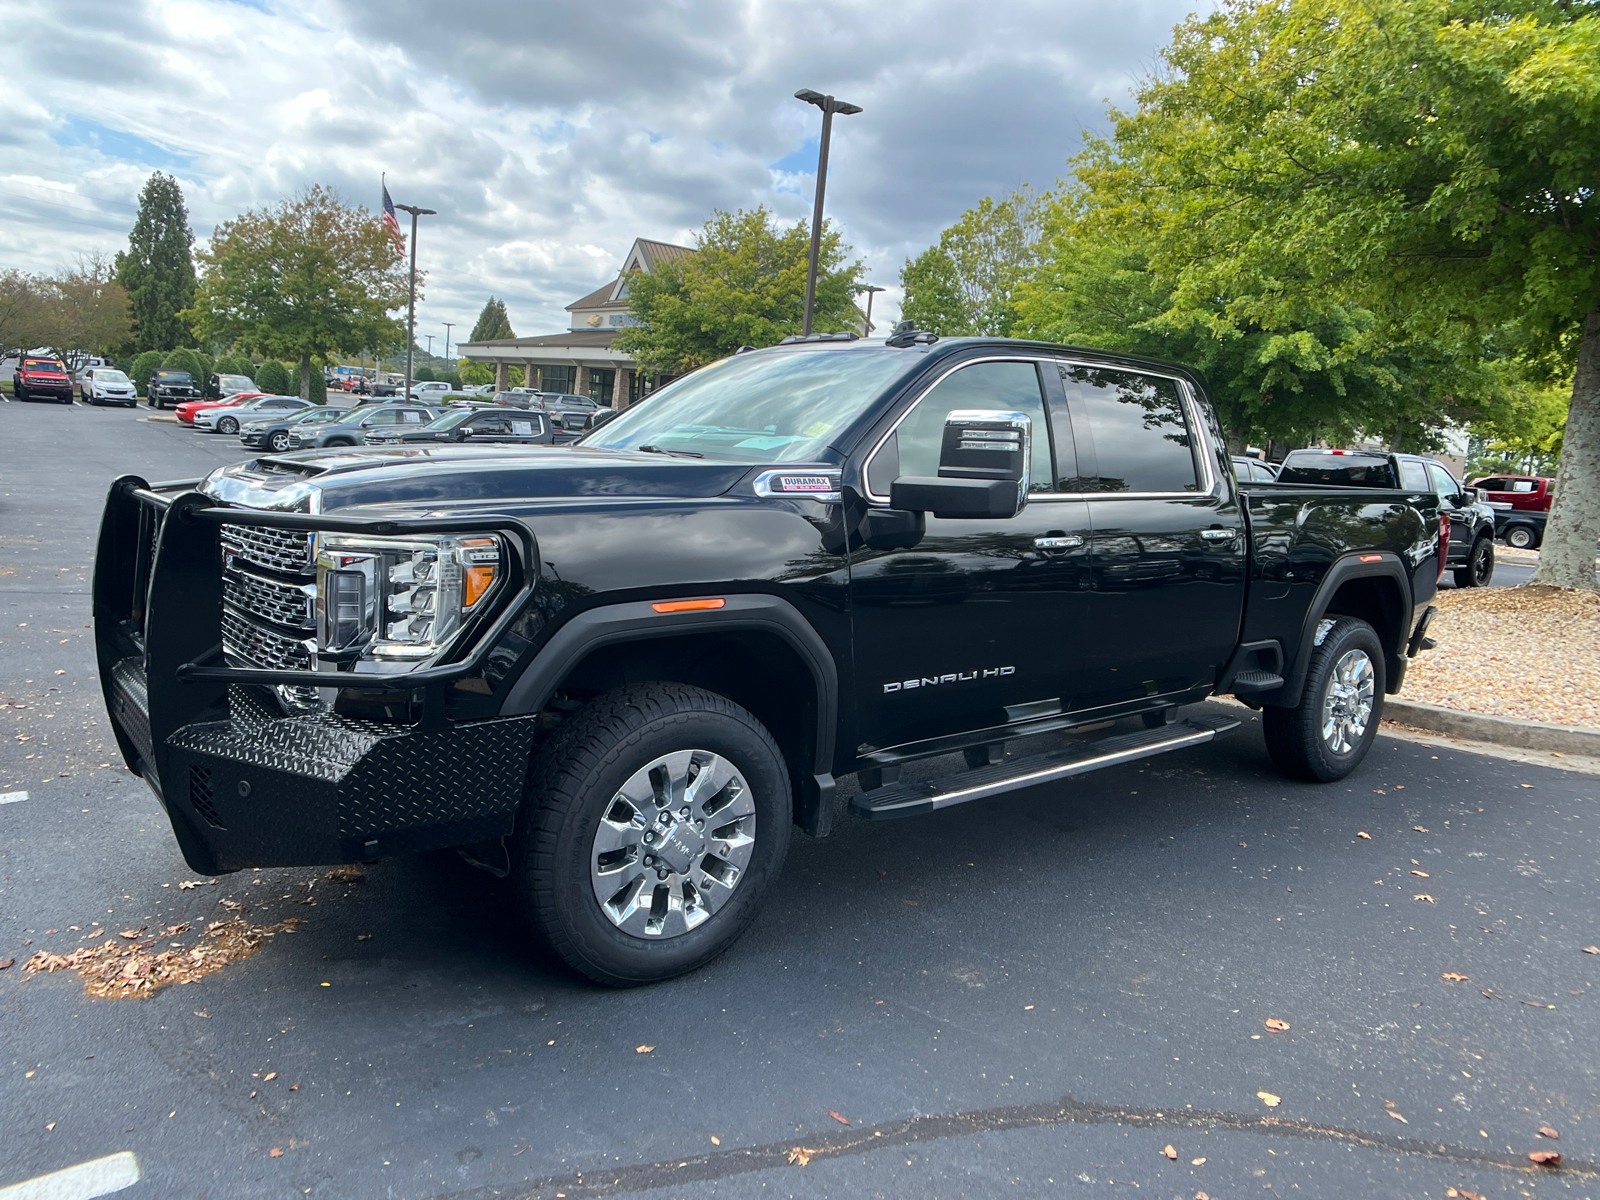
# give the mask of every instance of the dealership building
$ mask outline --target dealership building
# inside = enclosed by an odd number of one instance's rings
[[[652,374],[641,375],[633,359],[612,347],[617,337],[633,320],[629,313],[628,280],[634,271],[651,273],[663,262],[681,261],[696,253],[693,249],[640,238],[633,243],[615,280],[566,306],[571,326],[565,333],[464,343],[459,346],[460,357],[494,366],[496,390],[507,388],[509,367],[523,368],[527,385],[542,391],[585,395],[619,410],[640,399],[668,378]]]

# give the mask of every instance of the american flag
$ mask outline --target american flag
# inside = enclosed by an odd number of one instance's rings
[[[381,222],[389,233],[395,245],[397,252],[404,252],[404,242],[395,208],[385,183],[382,193],[382,203],[383,213]]]

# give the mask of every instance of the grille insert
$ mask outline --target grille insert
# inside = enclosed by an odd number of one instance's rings
[[[282,573],[309,576],[312,572],[311,534],[261,527],[224,524],[220,531],[222,544],[235,555],[257,566]]]
[[[224,577],[224,600],[230,606],[277,625],[309,634],[315,625],[311,599],[304,587],[231,569]]]
[[[191,805],[206,822],[215,828],[221,829],[225,828],[218,811],[215,807],[211,769],[192,764],[189,771],[189,797]]]
[[[311,669],[309,652],[299,641],[251,622],[236,613],[225,610],[222,616],[222,641],[225,651],[256,666],[268,668],[303,670]]]

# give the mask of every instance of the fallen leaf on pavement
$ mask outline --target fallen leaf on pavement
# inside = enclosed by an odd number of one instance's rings
[[[1540,1126],[1537,1132],[1540,1136],[1551,1139],[1559,1139],[1560,1135],[1558,1131],[1549,1126]]]
[[[106,938],[61,956],[40,950],[22,966],[28,974],[72,969],[84,980],[85,995],[102,999],[145,997],[170,984],[193,982],[253,954],[273,935],[292,931],[298,923],[293,917],[272,926],[252,926],[237,918],[208,923],[204,939],[188,946],[176,945],[157,952],[152,949],[158,937],[176,937],[188,931],[188,924],[170,926],[148,940],[137,940],[144,930],[124,931],[121,940]]]
[[[1589,946],[1583,948],[1583,952],[1592,955],[1600,955],[1600,946]]]
[[[1414,901],[1425,901],[1429,903],[1436,903],[1435,899],[1432,895],[1424,893],[1413,895]]]
[[[845,1116],[834,1110],[829,1110],[828,1115],[840,1123],[848,1126],[851,1122]]]
[[[1492,989],[1484,989],[1479,993],[1485,998],[1498,1000],[1503,998],[1500,994]]]
[[[1456,972],[1451,971],[1442,973],[1441,977],[1444,981],[1455,982],[1465,982],[1470,980],[1470,976]]]
[[[710,1136],[710,1140],[713,1145],[720,1146],[720,1138],[715,1135]]]
[[[350,883],[361,882],[365,877],[365,873],[360,866],[348,865],[334,868],[325,877],[328,881]]]
[[[1370,834],[1364,831],[1357,831],[1356,838],[1364,840],[1373,840]]]
[[[1555,1167],[1560,1165],[1562,1155],[1558,1152],[1550,1151],[1535,1151],[1528,1154],[1528,1159],[1537,1165]]]
[[[1541,1001],[1523,1000],[1519,1002],[1524,1005],[1544,1009],[1552,1009],[1556,1006],[1547,1004]]]
[[[190,890],[202,886],[200,881],[183,880],[178,883],[179,890]]]
[[[1429,832],[1428,828],[1418,825],[1413,826],[1414,831],[1418,832],[1425,833]]]
[[[1400,1121],[1400,1122],[1409,1124],[1408,1120],[1400,1113],[1392,1109],[1385,1110],[1390,1117]]]
[[[0,970],[4,970],[14,965],[15,959],[11,957],[0,959]]]
[[[120,931],[119,936],[129,940],[136,940],[145,931],[143,927],[138,929],[126,930]]]
[[[655,1045],[644,1044],[636,1046],[636,1054],[644,1054],[652,1052],[655,1048]]]
[[[289,1091],[294,1091],[298,1090],[299,1084],[296,1083],[289,1086]]]
[[[795,1147],[788,1153],[788,1160],[790,1164],[806,1167],[815,1151],[804,1147]]]
[[[204,1018],[209,1018],[210,1014],[207,1010],[201,1009],[203,1010],[193,1010],[193,1016]]]
[[[1410,873],[1411,875],[1424,878],[1430,877],[1428,872],[1417,869],[1413,869]]]
[[[1205,1157],[1198,1157],[1191,1160],[1191,1165],[1196,1166],[1204,1165],[1207,1160]]]
[[[273,1071],[267,1073],[262,1076],[263,1081],[267,1081],[269,1082],[277,1078],[277,1072]]]
[[[1209,1194],[1203,1191],[1198,1191],[1195,1195],[1194,1200],[1210,1200]]]
[[[1257,1097],[1268,1107],[1277,1107],[1281,1101],[1281,1097],[1266,1091],[1257,1091]]]
[[[1162,1149],[1162,1154],[1170,1160],[1176,1160],[1178,1157],[1178,1153],[1173,1145],[1169,1144]]]
[[[1264,1023],[1267,1030],[1273,1032],[1284,1032],[1289,1030],[1291,1026],[1288,1022],[1277,1018],[1268,1018]]]
[[[274,1146],[269,1151],[269,1157],[276,1158],[281,1158],[284,1154],[283,1148]]]

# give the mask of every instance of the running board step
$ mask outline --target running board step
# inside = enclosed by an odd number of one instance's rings
[[[1274,672],[1258,669],[1238,672],[1233,679],[1230,690],[1236,694],[1274,690],[1283,686],[1284,680],[1282,676]]]
[[[913,816],[1209,742],[1238,728],[1242,722],[1235,718],[1195,716],[1172,725],[1120,735],[1085,744],[961,772],[935,780],[889,784],[852,797],[850,806],[853,813],[874,820]]]

